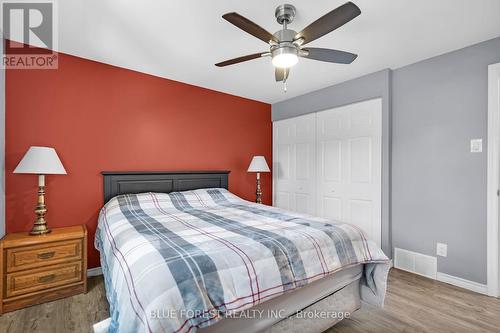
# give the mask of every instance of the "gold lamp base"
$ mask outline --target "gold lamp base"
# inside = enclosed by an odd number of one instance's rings
[[[257,173],[256,191],[256,203],[262,204],[262,193],[261,188],[260,173]]]
[[[32,235],[42,235],[50,233],[51,231],[45,224],[37,225],[36,222],[29,234]]]
[[[32,229],[29,234],[32,235],[41,235],[46,234],[52,231],[47,227],[47,223],[45,219],[45,214],[47,213],[47,209],[45,204],[45,200],[44,196],[45,192],[45,185],[39,185],[38,194],[38,198],[37,205],[35,209],[35,213],[37,216],[37,218]]]
[[[35,228],[33,228],[30,232],[29,234],[32,235],[36,236],[37,235],[42,235],[47,234],[51,232],[51,230],[47,228],[43,230],[35,230]]]

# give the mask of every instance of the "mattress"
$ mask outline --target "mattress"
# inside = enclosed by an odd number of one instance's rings
[[[299,322],[307,321],[317,322],[324,312],[326,319],[333,319],[320,326],[318,322],[316,325],[321,327],[322,331],[324,326],[329,327],[344,317],[342,311],[355,311],[359,306],[359,281],[362,275],[363,269],[362,265],[357,265],[345,269],[310,284],[291,293],[286,294],[257,305],[249,310],[246,315],[222,320],[211,326],[199,330],[200,333],[218,333],[227,332],[250,333],[266,331],[273,332],[283,330],[289,332],[292,326],[300,326]],[[325,299],[348,285],[352,285],[342,293],[342,304],[347,305],[335,304],[328,309],[328,305],[334,300],[329,301]],[[316,311],[310,307],[323,301],[325,304],[318,304],[321,312],[293,316],[299,311]],[[293,321],[292,325],[284,323],[286,321]],[[310,327],[307,332],[313,332]],[[316,317],[309,320],[311,316]]]

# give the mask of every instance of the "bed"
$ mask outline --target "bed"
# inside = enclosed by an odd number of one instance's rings
[[[367,239],[362,231],[350,224],[340,223],[246,201],[228,191],[228,171],[188,171],[184,172],[104,172],[104,198],[106,203],[100,213],[94,246],[99,250],[107,298],[110,305],[110,318],[99,328],[111,332],[272,332],[322,332],[360,308],[362,301],[381,306],[384,301],[389,260],[373,241]]]

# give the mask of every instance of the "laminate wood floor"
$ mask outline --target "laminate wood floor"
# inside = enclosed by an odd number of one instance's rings
[[[389,283],[385,308],[381,309],[365,305],[362,309],[353,314],[350,319],[346,319],[327,331],[327,333],[352,333],[371,332],[375,333],[446,332],[460,333],[477,332],[500,332],[500,300],[481,295],[456,287],[398,270],[392,269],[389,275]],[[89,278],[89,292],[84,295],[79,295],[5,314],[0,317],[0,332],[11,333],[26,333],[30,332],[45,333],[92,332],[92,324],[108,317],[108,306],[105,295],[102,277]]]

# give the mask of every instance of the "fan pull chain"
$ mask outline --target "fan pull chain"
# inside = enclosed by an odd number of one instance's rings
[[[287,91],[287,81],[286,83],[287,77],[287,68],[284,68],[283,73],[283,90],[285,94]],[[284,32],[287,28],[287,19],[283,20],[283,30]]]
[[[286,67],[284,70],[283,86],[283,90],[285,94],[287,91],[287,73],[288,69]]]

